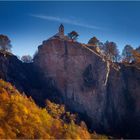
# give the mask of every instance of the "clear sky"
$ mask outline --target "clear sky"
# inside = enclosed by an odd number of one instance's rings
[[[4,2],[0,1],[0,34],[4,34],[8,35],[11,40],[13,47],[12,51],[15,55],[21,56],[27,54],[33,55],[37,48],[42,42],[56,33],[58,29],[59,24],[63,23],[65,27],[65,34],[73,30],[77,31],[80,35],[78,41],[86,44],[91,37],[95,36],[104,43],[107,40],[116,42],[121,51],[125,44],[131,44],[134,48],[140,46],[140,1],[131,2],[127,1],[123,2],[119,1],[117,2],[105,1],[101,1],[95,2],[97,1],[79,2],[72,1],[70,2],[66,1],[58,2],[60,1],[54,2],[30,2]]]

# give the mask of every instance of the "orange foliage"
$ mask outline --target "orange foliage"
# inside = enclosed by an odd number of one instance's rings
[[[62,120],[59,118],[51,116],[46,109],[39,108],[34,102],[35,101],[31,100],[24,95],[22,95],[12,86],[10,84],[0,80],[0,138],[10,139],[10,138],[14,139],[18,138],[31,139],[38,139],[42,138],[46,139],[51,138],[55,139],[62,138],[83,138],[92,138],[89,136],[91,136],[89,132],[84,128],[81,127],[77,125],[73,122],[67,124]],[[61,106],[60,109],[61,107],[60,111],[56,106],[58,105],[54,105],[51,103],[51,105],[56,107],[56,110],[58,109],[58,112],[55,114],[61,114],[61,110],[63,112],[65,107]]]
[[[136,63],[140,63],[140,53],[135,50],[132,51],[132,52],[134,59]]]

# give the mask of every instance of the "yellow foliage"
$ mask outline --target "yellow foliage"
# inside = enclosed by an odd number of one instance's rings
[[[50,107],[51,116],[46,109],[39,108],[34,102],[34,101],[24,95],[24,96],[19,93],[11,84],[7,83],[2,80],[0,80],[0,139],[42,139],[58,139],[62,138],[75,139],[89,139],[91,138],[91,134],[89,133],[85,127],[83,127],[76,125],[73,120],[69,123],[65,123],[62,119],[55,117],[53,116],[63,114],[65,110],[64,106],[59,106],[50,102],[49,103],[51,107]],[[52,110],[51,112],[51,108],[54,108],[53,112]]]
[[[140,53],[135,50],[132,51],[132,52],[134,59],[136,63],[140,63]]]

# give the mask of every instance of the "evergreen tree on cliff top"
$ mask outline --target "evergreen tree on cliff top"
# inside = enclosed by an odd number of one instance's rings
[[[68,33],[68,37],[73,41],[77,40],[77,39],[79,35],[76,31],[71,31],[73,32]]]

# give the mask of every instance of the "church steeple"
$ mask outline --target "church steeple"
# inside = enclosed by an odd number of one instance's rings
[[[64,35],[64,27],[62,23],[59,27],[59,37],[61,38],[62,37],[63,39]]]

